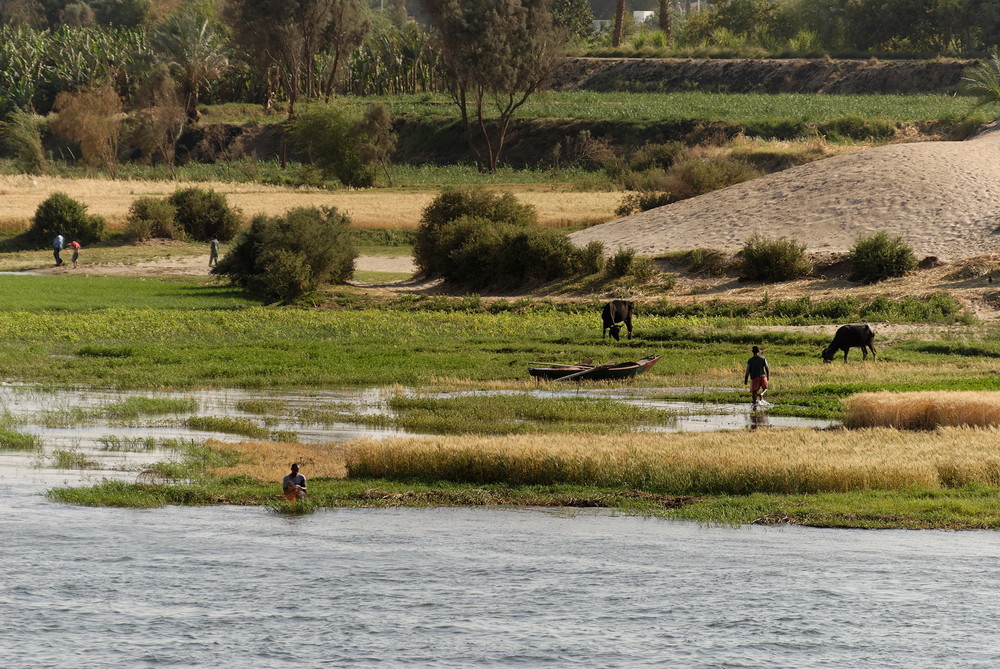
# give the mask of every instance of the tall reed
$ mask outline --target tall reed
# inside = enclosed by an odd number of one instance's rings
[[[746,494],[758,492],[788,494],[948,487],[973,483],[1000,486],[1000,431],[965,428],[949,428],[927,433],[880,429],[853,431],[776,430],[764,432],[728,432],[663,435],[627,434],[612,439],[578,434],[513,436],[494,438],[474,437],[400,438],[383,441],[359,440],[344,447],[348,477],[424,481],[450,481],[485,484],[532,485],[573,484],[635,489],[668,494]]]
[[[900,429],[928,430],[940,427],[968,426],[973,427],[1000,427],[1000,392],[980,391],[942,391],[896,392],[882,391],[858,393],[843,400],[844,424],[849,427],[890,427]]]

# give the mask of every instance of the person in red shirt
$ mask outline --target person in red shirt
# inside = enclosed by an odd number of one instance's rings
[[[72,249],[72,255],[71,260],[75,269],[79,258],[79,252],[81,245],[75,240],[70,242],[69,247],[73,248]]]

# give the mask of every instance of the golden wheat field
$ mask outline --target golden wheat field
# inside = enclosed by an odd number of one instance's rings
[[[330,191],[311,188],[286,188],[256,184],[213,182],[184,183],[180,182],[82,179],[20,175],[0,176],[0,230],[25,230],[38,205],[54,192],[61,191],[87,205],[90,213],[106,217],[112,229],[121,225],[133,200],[142,197],[165,197],[178,189],[192,186],[224,193],[231,204],[242,209],[247,216],[259,214],[278,215],[294,207],[311,206],[335,207],[349,215],[356,226],[405,228],[417,226],[423,210],[436,195],[438,191],[378,189]],[[564,192],[554,187],[548,190],[506,188],[520,200],[536,206],[541,224],[549,226],[580,226],[610,220],[622,196],[620,192]]]
[[[277,472],[288,473],[291,463],[295,462],[300,464],[308,478],[343,478],[346,474],[343,455],[339,445],[321,445],[280,442],[246,442],[223,444],[216,442],[209,444],[239,453],[244,461],[237,465],[212,469],[211,474],[221,477],[237,475],[247,475],[261,481],[270,481],[274,479]]]
[[[1000,392],[978,391],[942,391],[896,392],[883,391],[860,393],[843,400],[844,424],[849,427],[888,427],[913,430],[926,430],[942,427],[968,426],[973,427],[1000,427]]]
[[[385,441],[359,440],[345,445],[346,467],[350,477],[457,481],[484,484],[532,485],[573,484],[628,488],[673,494],[744,494],[756,492],[789,494],[949,487],[973,483],[1000,486],[1000,430],[950,427],[924,433],[878,428],[862,430],[774,430],[763,432],[684,433],[667,435],[625,434],[612,440],[577,434],[486,437],[393,438]]]

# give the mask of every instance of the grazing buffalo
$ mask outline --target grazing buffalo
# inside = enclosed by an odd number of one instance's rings
[[[609,330],[611,335],[616,341],[620,340],[621,322],[627,327],[627,338],[631,340],[632,332],[632,319],[634,308],[634,302],[621,300],[613,300],[604,305],[602,316],[603,324],[602,339],[606,336]]]
[[[876,351],[873,342],[876,332],[867,324],[842,325],[837,331],[833,340],[827,348],[822,351],[823,362],[830,363],[837,352],[843,350],[845,364],[847,360],[848,351],[853,347],[861,347],[863,355],[863,361],[867,359],[868,350],[870,349],[874,360],[876,356]]]

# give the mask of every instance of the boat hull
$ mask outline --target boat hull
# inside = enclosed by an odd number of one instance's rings
[[[550,367],[537,367],[529,368],[529,374],[535,378],[551,380],[557,380],[572,376],[572,380],[610,380],[634,377],[644,373],[654,366],[661,356],[650,356],[641,360],[604,366],[593,366],[577,365]]]

